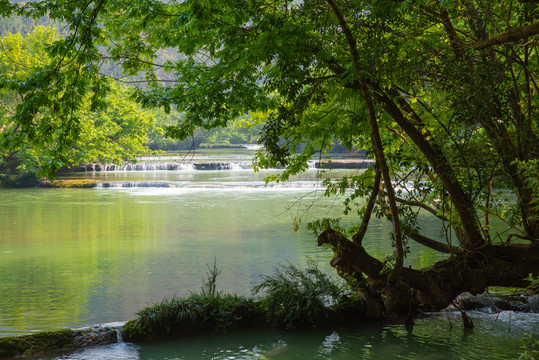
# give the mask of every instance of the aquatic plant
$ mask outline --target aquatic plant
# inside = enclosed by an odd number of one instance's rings
[[[314,261],[309,260],[307,269],[303,270],[292,264],[277,268],[272,275],[262,276],[263,281],[252,289],[255,294],[263,294],[259,299],[261,308],[271,322],[282,324],[289,328],[295,327],[299,325],[308,325],[315,326],[322,318],[327,318],[334,305],[338,304],[345,292],[345,286],[338,283],[331,277],[320,271]]]

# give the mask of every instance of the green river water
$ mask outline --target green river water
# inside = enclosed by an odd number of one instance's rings
[[[278,264],[290,263],[305,265],[308,258],[314,259],[324,271],[333,273],[329,265],[331,251],[316,247],[316,238],[305,229],[293,233],[293,219],[300,216],[304,222],[319,217],[341,216],[342,206],[338,199],[322,198],[315,169],[285,185],[263,187],[263,174],[256,174],[251,170],[200,171],[193,170],[163,171],[81,173],[73,176],[95,178],[111,186],[132,186],[85,189],[0,189],[0,337],[61,328],[71,328],[134,319],[137,311],[166,297],[189,294],[200,289],[208,265],[216,261],[221,273],[218,279],[218,290],[246,295],[259,280],[259,274],[270,274]],[[539,316],[504,312],[500,314],[474,313],[478,326],[471,332],[464,331],[454,314],[434,314],[418,320],[418,324],[410,333],[399,322],[307,331],[261,331],[214,336],[138,346],[131,344],[116,344],[53,357],[57,359],[375,359],[387,358],[420,359],[501,359],[517,357],[523,332],[539,335]],[[391,228],[390,224],[376,220],[364,241],[369,251],[381,258],[391,250],[387,234]],[[413,255],[407,261],[415,266],[427,266],[440,258],[437,254],[414,247]],[[425,217],[420,225],[431,236],[438,236],[439,224]],[[174,186],[169,188],[151,187],[132,187],[141,182]]]

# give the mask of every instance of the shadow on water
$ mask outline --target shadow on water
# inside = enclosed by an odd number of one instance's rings
[[[470,331],[463,328],[458,314],[453,312],[430,314],[416,320],[416,325],[412,328],[405,327],[400,319],[395,323],[381,323],[377,322],[365,323],[355,327],[347,326],[306,330],[261,330],[239,331],[223,335],[201,336],[139,344],[122,343],[88,348],[74,353],[40,359],[53,360],[99,360],[103,359],[130,360],[144,360],[265,359],[291,360],[296,359],[330,359],[334,360],[363,359],[419,359],[423,360],[454,359],[517,359],[520,351],[520,337],[526,332],[537,335],[539,331],[539,314],[508,312],[497,314],[487,314],[476,312],[470,312],[477,327]]]

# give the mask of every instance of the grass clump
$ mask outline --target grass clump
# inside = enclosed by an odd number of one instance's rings
[[[187,297],[171,297],[138,312],[138,318],[127,323],[123,328],[125,338],[131,340],[140,340],[156,336],[190,334],[200,332],[225,332],[229,329],[256,325],[293,327],[302,326],[315,326],[327,321],[342,321],[357,315],[361,310],[362,302],[357,296],[349,294],[344,282],[338,283],[335,279],[320,271],[313,260],[309,260],[307,269],[303,270],[291,264],[277,268],[271,276],[262,276],[262,282],[253,289],[254,294],[259,295],[256,299],[222,293],[217,291],[216,282],[219,273],[214,262],[213,268],[208,267],[207,277],[200,292],[191,294]]]
[[[216,290],[216,280],[219,273],[215,264],[207,274],[207,279],[202,288],[200,293],[193,293],[187,297],[174,297],[164,300],[137,313],[138,318],[127,323],[124,327],[124,334],[128,338],[148,337],[154,335],[171,335],[201,331],[208,332],[226,332],[227,329],[241,326],[260,316],[259,310],[253,300],[236,295],[224,294]]]
[[[275,270],[273,275],[262,276],[263,281],[252,290],[256,294],[263,294],[260,299],[260,306],[270,321],[291,328],[298,326],[314,326],[321,321],[328,318],[330,313],[334,312],[339,303],[344,297],[346,291],[343,284],[338,284],[334,279],[320,271],[314,261],[309,260],[307,269],[303,270],[290,263]]]
[[[166,299],[159,303],[144,309],[138,313],[138,318],[136,321],[141,335],[162,334],[169,334],[202,330],[225,331],[254,310],[255,306],[252,300],[234,295],[222,295],[192,294],[186,298],[180,298],[174,297],[170,299]]]

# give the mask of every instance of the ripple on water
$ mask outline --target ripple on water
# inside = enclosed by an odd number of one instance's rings
[[[76,352],[72,354],[67,358],[59,357],[58,360],[62,359],[77,360],[133,360],[140,359],[138,351],[139,347],[136,345],[128,343],[121,343],[117,344],[113,344],[88,348]]]
[[[495,315],[473,312],[468,313],[477,326],[471,330],[463,329],[458,312],[432,314],[418,319],[414,328],[406,328],[401,322],[390,324],[377,322],[365,323],[359,326],[287,331],[261,330],[236,332],[223,335],[191,337],[183,339],[146,343],[139,346],[127,343],[93,347],[78,351],[68,355],[47,358],[50,360],[99,360],[103,359],[120,360],[171,360],[175,359],[188,360],[271,359],[275,360],[310,359],[347,360],[366,359],[391,359],[395,358],[411,360],[484,359],[505,359],[518,358],[521,344],[520,339],[525,332],[539,335],[539,315],[535,314],[505,312]]]

